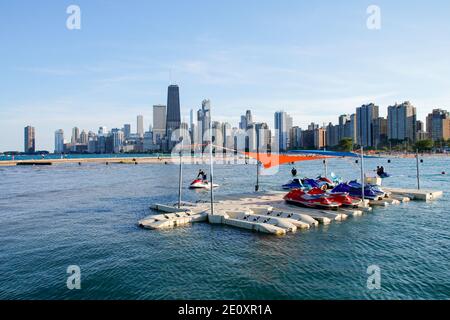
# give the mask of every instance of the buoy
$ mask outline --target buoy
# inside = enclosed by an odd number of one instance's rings
[[[388,159],[388,163],[391,163],[391,161],[392,160]]]
[[[109,162],[104,163],[107,165],[109,165]]]
[[[81,163],[81,162],[78,162],[79,166],[83,165]]]
[[[447,173],[444,171],[443,170],[442,175],[445,175]]]
[[[423,159],[420,159],[420,162],[423,163]]]

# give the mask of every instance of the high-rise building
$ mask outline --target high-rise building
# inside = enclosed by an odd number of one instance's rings
[[[401,104],[397,104],[388,107],[388,139],[392,141],[404,141],[415,142],[417,129],[416,128],[416,108],[408,101]]]
[[[297,149],[302,147],[302,130],[300,127],[296,126],[295,126],[291,128],[290,139],[291,143],[291,147]]]
[[[138,115],[137,118],[137,130],[136,132],[139,138],[143,138],[144,134],[144,120],[142,115]]]
[[[64,142],[65,144],[64,137],[64,133],[63,129],[60,129],[55,131],[55,137],[54,146],[55,144],[54,151],[56,153],[63,153],[64,151]]]
[[[154,105],[153,108],[153,143],[161,146],[163,142],[166,132],[166,111],[167,109],[165,105]]]
[[[446,140],[450,139],[450,115],[448,111],[440,109],[435,109],[426,117],[426,122],[428,137],[434,141]]]
[[[388,120],[384,118],[380,117],[376,118],[378,119],[373,120],[373,135],[374,145],[372,145],[376,148],[378,148],[383,144],[387,144],[388,138]]]
[[[124,134],[122,130],[118,129],[113,129],[111,130],[112,136],[112,148],[114,153],[120,153],[124,142]]]
[[[330,122],[326,128],[326,146],[331,147],[337,146],[341,140],[341,136],[340,135],[343,130],[344,125],[334,125]]]
[[[124,124],[123,130],[125,139],[128,139],[130,137],[131,133],[131,125],[129,124]]]
[[[79,142],[80,144],[84,144],[87,145],[88,141],[88,134],[84,131],[86,130],[82,130],[81,134],[80,135]]]
[[[289,134],[292,127],[292,117],[287,114],[287,113],[283,111],[278,111],[280,112],[275,112],[274,120],[275,126],[274,125],[276,142],[280,151],[286,151],[289,147]]]
[[[209,137],[210,135],[209,131],[211,124],[211,109],[210,100],[206,99],[202,101],[202,105],[201,109],[198,110],[197,115],[197,128],[198,134],[196,144],[197,144],[204,147],[200,149],[204,149],[205,145],[205,143],[209,141]]]
[[[231,153],[233,148],[232,130],[231,126],[228,122],[224,122],[222,125],[222,133],[224,145],[223,143],[224,150],[224,153]]]
[[[308,125],[308,130],[315,130],[319,128],[319,125],[314,123],[313,121],[312,123]]]
[[[356,112],[357,124],[357,141],[359,145],[366,147],[370,147],[374,146],[373,131],[373,120],[379,117],[379,107],[372,103],[371,103],[357,108]]]
[[[98,135],[100,136],[104,136],[108,134],[108,130],[106,126],[101,126],[100,128],[99,126]]]
[[[28,126],[24,128],[24,152],[27,153],[33,153],[36,151],[35,142],[35,128],[31,126]]]
[[[243,130],[247,130],[247,127],[251,125],[253,122],[253,118],[251,112],[251,110],[247,110],[245,115],[242,115],[240,119],[241,119],[239,124],[239,128]]]
[[[168,88],[167,104],[166,125],[166,138],[168,143],[167,146],[168,150],[171,150],[174,145],[177,141],[177,137],[172,137],[172,133],[179,129],[181,121],[180,106],[179,87],[176,85],[170,85]]]
[[[78,127],[74,127],[72,130],[71,144],[74,145],[75,145],[79,142],[80,138],[80,132]]]
[[[319,149],[326,147],[326,129],[324,128],[319,128],[314,130],[314,148]]]

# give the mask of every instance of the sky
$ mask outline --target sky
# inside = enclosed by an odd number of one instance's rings
[[[323,123],[336,122],[340,114],[355,112],[355,108],[366,103],[373,102],[380,106],[380,114],[385,117],[387,106],[409,100],[417,107],[418,118],[422,120],[434,108],[450,109],[450,1],[375,1],[233,0],[108,0],[34,0],[0,1],[0,151],[23,150],[23,128],[28,125],[36,127],[36,148],[53,151],[54,147],[54,131],[61,128],[70,140],[72,126],[96,132],[99,126],[122,127],[124,123],[131,123],[132,131],[136,131],[136,115],[143,114],[146,128],[151,124],[153,104],[166,104],[168,84],[175,83],[180,86],[182,117],[188,122],[190,109],[197,110],[205,97],[211,100],[213,120],[225,121],[237,126],[240,116],[251,108],[255,121],[266,121],[272,127],[274,111],[284,110],[292,115],[294,124],[305,128],[309,122]],[[81,8],[81,30],[70,30],[66,27],[67,7],[74,4]],[[367,27],[368,5],[377,5],[381,11],[380,30],[372,30]]]

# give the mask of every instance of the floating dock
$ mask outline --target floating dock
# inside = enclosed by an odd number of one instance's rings
[[[442,197],[443,195],[443,191],[440,191],[423,189],[417,190],[419,189],[412,189],[392,188],[384,187],[383,189],[395,196],[401,196],[410,198],[412,200],[429,201],[436,200]]]
[[[317,227],[321,224],[326,225],[338,221],[343,221],[350,217],[360,216],[364,213],[371,212],[372,207],[396,205],[413,200],[434,200],[444,195],[442,191],[385,188],[388,196],[380,200],[367,200],[358,208],[341,208],[336,211],[314,209],[289,205],[283,199],[285,192],[274,192],[239,194],[223,196],[217,196],[214,205],[214,211],[212,215],[210,203],[206,201],[199,201],[195,203],[184,202],[172,205],[154,204],[150,208],[162,214],[151,215],[139,221],[140,226],[150,229],[166,229],[190,224],[194,222],[208,222],[214,224],[222,224],[269,234],[284,235],[289,232]]]

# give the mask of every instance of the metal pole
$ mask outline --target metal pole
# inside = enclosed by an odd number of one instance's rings
[[[323,160],[324,168],[325,177],[329,176],[328,175],[327,159],[325,159]],[[326,151],[326,148],[324,148],[324,151]]]
[[[416,149],[416,163],[417,179],[417,187],[419,191],[420,189],[420,179],[419,162],[419,156],[418,149]]]
[[[258,132],[256,132],[257,148],[257,155],[256,168],[257,166],[256,179],[255,192],[258,192],[259,190],[259,136]]]
[[[212,135],[212,126],[211,124],[212,120],[210,116],[209,130],[210,132],[210,193],[211,211],[211,215],[214,215],[214,204],[213,185],[213,154],[212,150],[213,146]]]
[[[182,158],[183,142],[183,138],[181,138],[181,147],[179,155],[180,155],[179,173],[179,185],[178,204],[178,208],[181,208],[181,202],[182,184]]]
[[[364,191],[365,187],[364,174],[364,161],[363,146],[361,146],[361,180],[362,192],[361,196],[363,204],[364,205],[365,200]]]

